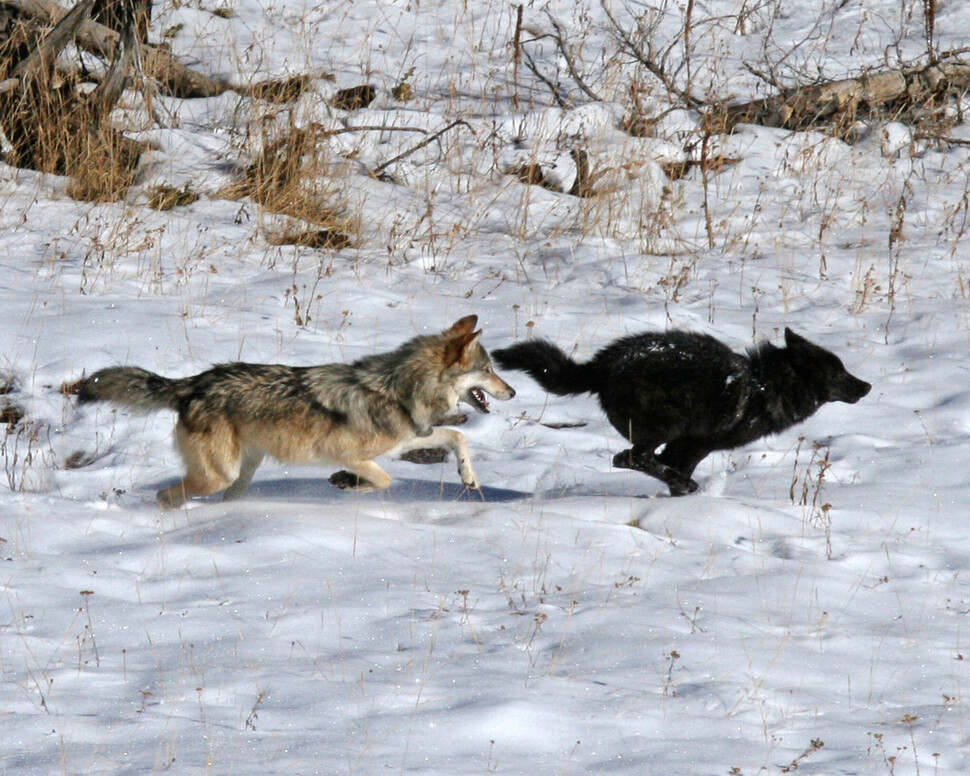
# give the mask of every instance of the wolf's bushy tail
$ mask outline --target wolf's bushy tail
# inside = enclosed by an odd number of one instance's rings
[[[82,380],[78,394],[79,403],[106,401],[126,407],[139,412],[151,412],[166,409],[177,409],[179,394],[177,387],[180,381],[163,377],[144,369],[137,367],[126,366],[105,368]]]
[[[591,363],[579,363],[567,355],[561,348],[546,340],[531,340],[493,351],[492,356],[501,367],[525,372],[538,382],[540,386],[549,392],[558,395],[569,395],[599,391],[599,381],[596,370]]]

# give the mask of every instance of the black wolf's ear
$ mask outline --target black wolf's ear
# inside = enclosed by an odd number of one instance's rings
[[[792,331],[790,328],[786,327],[784,334],[786,345],[789,347],[797,347],[811,344],[808,340]]]
[[[451,366],[460,362],[468,364],[472,359],[472,352],[481,337],[482,331],[480,330],[460,335],[449,341],[446,346],[444,358],[446,366]]]
[[[472,333],[476,328],[478,319],[476,315],[468,315],[455,322],[450,328],[445,330],[443,334],[447,336],[460,336]]]

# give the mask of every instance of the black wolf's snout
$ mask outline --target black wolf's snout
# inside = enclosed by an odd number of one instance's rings
[[[833,396],[833,400],[854,404],[867,395],[871,389],[871,384],[847,373],[838,385],[834,386]]]

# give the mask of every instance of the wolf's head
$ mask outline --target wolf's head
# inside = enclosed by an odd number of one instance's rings
[[[813,387],[820,403],[838,401],[854,404],[869,393],[871,385],[848,372],[839,358],[834,354],[786,328],[785,339],[790,363],[802,380]]]
[[[459,320],[442,334],[446,337],[444,356],[446,378],[457,393],[459,399],[481,413],[489,413],[489,403],[486,394],[500,400],[510,400],[515,394],[515,390],[494,372],[491,361],[485,348],[480,344],[481,330],[475,330],[478,316],[470,315]]]

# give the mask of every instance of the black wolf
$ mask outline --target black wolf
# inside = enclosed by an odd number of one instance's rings
[[[684,331],[638,334],[624,337],[603,348],[588,362],[578,364],[553,343],[542,340],[528,341],[492,352],[500,367],[525,371],[546,390],[557,395],[595,393],[611,424],[634,446],[615,455],[612,465],[643,472],[666,483],[674,497],[694,492],[699,485],[690,477],[698,463],[712,451],[732,449],[804,421],[828,401],[856,402],[869,392],[871,385],[849,373],[836,355],[785,328],[785,349],[764,342],[741,356],[710,336]]]
[[[476,316],[470,314],[439,334],[418,335],[391,352],[366,357],[352,364],[329,364],[307,367],[237,363],[219,365],[192,377],[169,379],[135,366],[105,368],[82,380],[78,387],[79,403],[106,401],[144,412],[168,409],[177,412],[176,443],[187,469],[180,483],[157,493],[162,507],[177,508],[189,497],[224,491],[227,499],[243,496],[259,464],[267,453],[281,461],[308,463],[335,463],[346,468],[330,477],[334,485],[369,490],[388,488],[392,478],[373,461],[373,457],[427,447],[444,447],[455,454],[462,482],[470,489],[480,489],[465,437],[456,430],[437,427],[460,399],[482,414],[490,411],[486,394],[505,401],[516,392],[495,373],[480,339]]]

